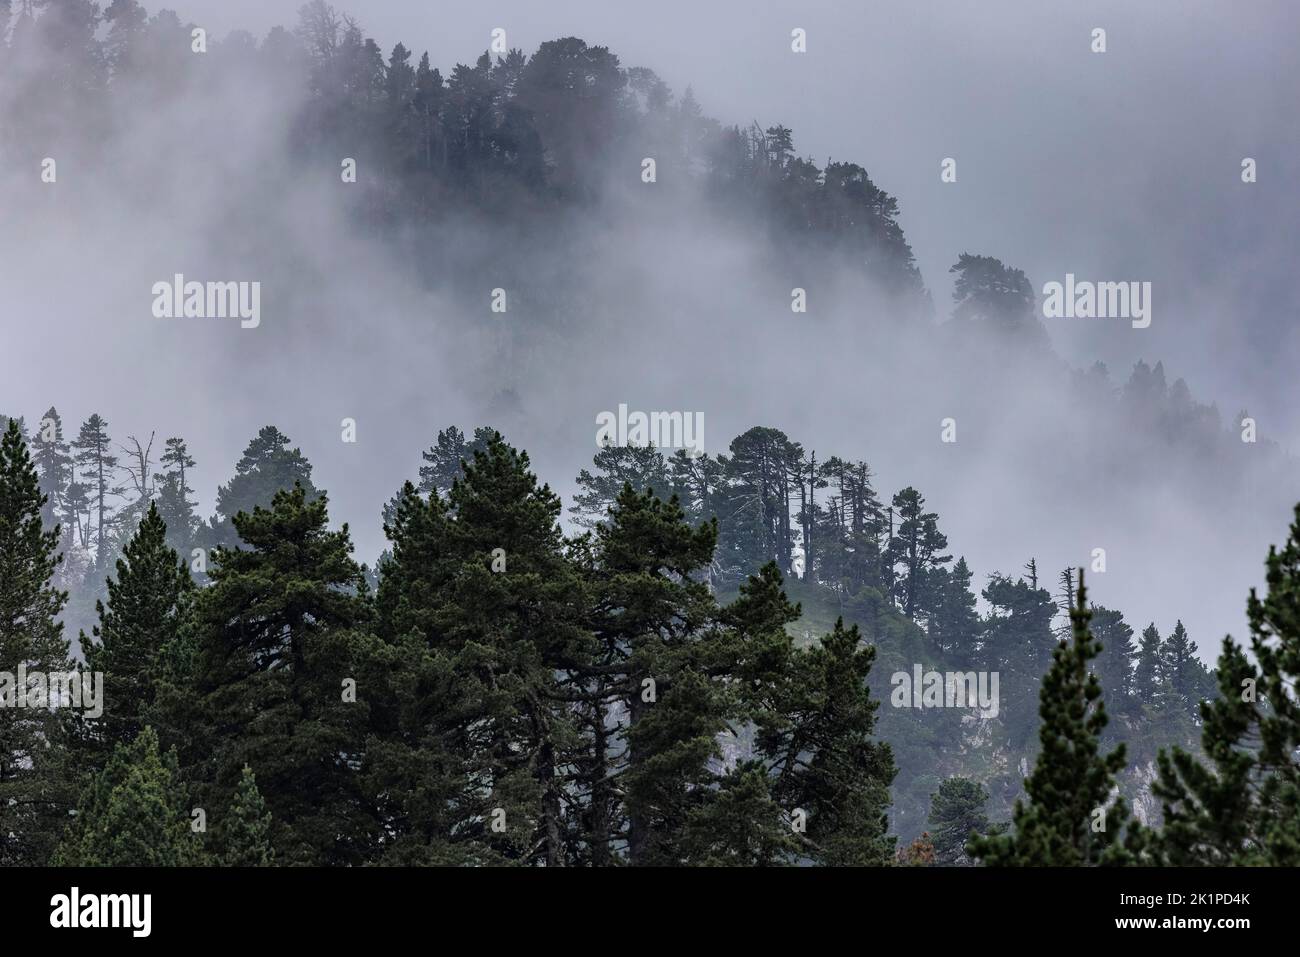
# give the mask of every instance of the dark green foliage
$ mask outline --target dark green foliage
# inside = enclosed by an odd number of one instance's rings
[[[48,499],[42,493],[18,421],[10,419],[0,445],[0,671],[10,676],[1,691],[5,706],[0,708],[0,864],[46,864],[73,798],[66,761],[66,712],[48,709],[39,704],[19,707],[16,674],[21,663],[30,672],[66,672],[70,665],[58,618],[68,596],[51,585],[51,580],[63,557],[56,553],[59,527],[46,529],[41,516]]]
[[[178,709],[167,714],[172,727],[187,729],[182,754],[187,775],[197,783],[197,802],[208,808],[225,808],[233,801],[244,765],[257,766],[260,787],[275,820],[273,844],[285,864],[360,863],[368,853],[376,824],[361,798],[356,769],[364,750],[369,688],[358,680],[368,653],[368,604],[346,526],[339,532],[328,531],[325,495],[309,499],[306,489],[296,484],[292,491],[277,491],[269,508],[235,515],[233,525],[246,549],[219,549],[212,558],[211,585],[197,594],[189,624],[191,694],[166,700]]]
[[[879,702],[872,699],[865,683],[876,654],[875,647],[863,643],[856,625],[846,629],[838,620],[833,631],[805,650],[793,666],[798,676],[788,711],[799,717],[791,722],[788,762],[776,793],[783,806],[799,808],[807,813],[808,857],[825,865],[879,865],[891,860],[894,852],[894,838],[887,835],[889,787],[896,773],[890,746],[872,739]]]
[[[1035,769],[1025,784],[1029,803],[1017,800],[1010,834],[977,837],[968,844],[968,853],[990,866],[1077,866],[1124,863],[1123,845],[1118,841],[1127,817],[1123,801],[1110,802],[1115,775],[1124,767],[1124,745],[1103,755],[1099,742],[1107,721],[1101,685],[1088,666],[1101,651],[1088,626],[1093,612],[1086,606],[1086,592],[1081,569],[1076,601],[1071,610],[1072,636],[1057,647],[1041,688],[1040,754]]]
[[[1213,680],[1197,656],[1197,645],[1189,636],[1180,619],[1161,649],[1161,675],[1178,704],[1187,714],[1194,716],[1198,713],[1200,700],[1213,694]]]
[[[472,440],[467,442],[463,433],[455,425],[439,432],[434,446],[422,453],[422,458],[426,464],[420,467],[417,490],[424,496],[436,491],[440,496],[447,496],[455,480],[462,477],[464,462],[473,460],[475,452],[487,450],[495,431],[488,427],[476,427]]]
[[[116,579],[107,579],[108,601],[96,604],[100,622],[93,630],[94,640],[82,633],[80,642],[88,671],[103,673],[104,700],[102,717],[90,725],[86,734],[87,758],[101,767],[118,743],[130,743],[148,721],[155,697],[160,655],[165,644],[174,639],[194,588],[186,568],[166,542],[166,528],[156,506],[152,505],[116,563]]]
[[[401,822],[406,833],[389,854],[396,861],[504,860],[563,864],[569,837],[563,817],[564,791],[576,744],[575,715],[565,705],[564,671],[584,657],[586,637],[579,627],[582,586],[575,569],[567,562],[557,521],[561,507],[558,498],[529,472],[527,455],[510,448],[495,433],[454,484],[445,503],[436,494],[424,501],[409,484],[400,498],[389,530],[394,556],[384,566],[377,599],[380,636],[403,671],[378,714],[385,732],[375,746],[368,778],[375,794],[383,796],[383,815]]]
[[[1163,682],[1163,658],[1161,654],[1162,639],[1154,623],[1150,623],[1142,632],[1132,681],[1134,695],[1141,701],[1153,701]]]
[[[727,481],[718,506],[723,532],[719,540],[718,559],[724,573],[737,582],[772,560],[783,570],[790,569],[795,537],[791,517],[793,498],[792,476],[798,471],[803,454],[802,449],[778,429],[755,427],[737,437],[729,445],[730,457],[724,461]]]
[[[897,530],[888,543],[887,560],[897,571],[893,577],[893,595],[905,615],[911,618],[931,616],[942,600],[941,579],[934,572],[951,559],[950,555],[937,554],[947,547],[947,537],[938,531],[936,513],[924,511],[924,497],[912,487],[895,494],[892,503],[893,514],[898,522]]]
[[[716,522],[690,527],[675,499],[666,502],[625,485],[606,521],[596,528],[593,576],[600,586],[590,625],[597,643],[586,690],[595,703],[591,724],[615,721],[619,727],[612,743],[595,734],[592,767],[609,766],[604,775],[589,776],[597,804],[603,808],[609,797],[601,780],[610,774],[626,794],[626,840],[628,860],[634,864],[682,863],[687,852],[677,842],[690,813],[697,811],[711,776],[708,763],[720,755],[716,738],[725,728],[726,703],[721,689],[706,673],[717,660],[714,644],[722,638],[710,633],[718,614],[716,602],[697,574],[711,559],[716,539]],[[588,840],[599,857],[621,836],[603,813]],[[612,745],[619,751],[612,759],[600,754]]]
[[[981,624],[976,605],[976,597],[971,589],[972,573],[962,556],[950,570],[934,569],[930,574],[930,594],[933,604],[929,617],[929,635],[941,652],[952,655],[960,662],[965,662],[974,654],[980,636]]]
[[[992,257],[963,253],[949,271],[956,275],[953,294],[954,305],[953,316],[955,320],[981,322],[997,328],[1015,330],[1023,329],[1039,324],[1034,314],[1036,295],[1033,285],[1022,270],[1009,267]]]
[[[802,847],[791,827],[789,817],[772,799],[770,778],[764,762],[751,761],[738,765],[722,778],[715,793],[706,801],[688,812],[681,844],[683,856],[690,863],[701,866],[768,866],[788,863],[798,856]]]
[[[965,847],[974,835],[998,834],[1003,828],[991,824],[986,811],[989,793],[981,784],[968,778],[952,777],[943,781],[932,797],[928,821],[930,834],[937,863],[941,865],[966,865],[970,863]]]
[[[46,503],[42,511],[42,517],[47,529],[62,522],[65,533],[70,532],[75,515],[72,511],[69,500],[69,487],[74,479],[74,463],[67,443],[64,439],[62,421],[56,409],[51,407],[42,418],[31,440],[31,456],[40,476],[41,493],[46,497]]]

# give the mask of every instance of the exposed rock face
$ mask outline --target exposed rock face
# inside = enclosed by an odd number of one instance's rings
[[[1127,791],[1134,795],[1131,802],[1131,809],[1134,817],[1144,826],[1151,826],[1160,823],[1160,804],[1152,793],[1151,786],[1157,776],[1155,761],[1149,761],[1145,765],[1133,768],[1128,773]]]

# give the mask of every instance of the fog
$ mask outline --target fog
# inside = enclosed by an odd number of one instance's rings
[[[591,459],[598,412],[628,407],[695,411],[704,417],[704,450],[715,455],[747,427],[770,424],[819,454],[868,460],[883,498],[910,484],[924,493],[956,555],[966,555],[980,584],[993,571],[1016,572],[1033,556],[1047,579],[1105,547],[1107,571],[1090,577],[1093,600],[1122,610],[1133,628],[1183,619],[1209,661],[1225,632],[1244,633],[1244,600],[1300,494],[1293,464],[1245,464],[1265,450],[1242,442],[1232,458],[1170,458],[1168,469],[1123,465],[1155,447],[1143,424],[1077,401],[1067,371],[1104,360],[1117,387],[1140,358],[1186,380],[1197,400],[1216,404],[1230,430],[1241,407],[1258,420],[1261,437],[1292,451],[1300,441],[1292,374],[1300,353],[1294,266],[1300,215],[1295,39],[1300,11],[1287,3],[1116,3],[1069,11],[1034,3],[615,4],[592,2],[474,4],[340,0],[387,53],[398,40],[446,71],[481,54],[496,26],[523,50],[568,34],[611,47],[625,66],[650,66],[679,94],[690,84],[707,115],[729,123],[792,126],[798,154],[860,163],[893,196],[939,320],[950,312],[950,266],[963,251],[992,255],[1026,271],[1037,288],[1065,277],[1153,283],[1151,328],[1111,319],[1043,320],[1060,363],[900,319],[898,303],[853,277],[816,278],[798,258],[775,264],[761,239],[708,213],[692,186],[648,199],[635,168],[607,170],[612,184],[600,209],[537,238],[506,235],[492,220],[451,218],[438,227],[463,273],[412,270],[374,230],[356,224],[337,167],[301,168],[284,146],[300,103],[276,95],[253,72],[201,71],[181,95],[113,118],[121,133],[22,146],[58,160],[58,186],[41,185],[37,168],[7,168],[0,192],[0,292],[6,344],[0,363],[0,411],[35,421],[54,403],[68,433],[94,410],[108,419],[114,438],[184,435],[198,464],[193,481],[205,516],[247,442],[263,424],[277,424],[311,460],[336,520],[351,523],[359,559],[372,562],[384,545],[378,513],[444,426],[494,425],[531,454],[538,473],[570,502],[575,473]],[[156,319],[151,286],[174,276],[262,282],[261,325],[243,330],[235,319]],[[294,24],[297,0],[193,0],[169,5],[214,36]],[[564,290],[577,305],[559,319],[530,310],[530,289]],[[488,309],[493,287],[515,297],[505,316]],[[791,288],[808,287],[808,314],[790,312]],[[791,28],[808,30],[808,53],[790,53]],[[1107,29],[1107,53],[1090,53],[1090,31]],[[1242,157],[1258,161],[1258,183],[1241,182]],[[944,157],[957,159],[957,183],[939,181]],[[940,420],[956,419],[957,442],[940,442]],[[356,420],[357,443],[340,441],[342,419]]]

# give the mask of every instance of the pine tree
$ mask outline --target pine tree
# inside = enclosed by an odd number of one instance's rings
[[[107,422],[96,413],[91,415],[81,427],[78,437],[72,444],[76,451],[75,462],[87,487],[87,496],[94,505],[96,513],[95,562],[96,568],[103,569],[107,561],[110,545],[105,531],[111,524],[108,499],[122,496],[124,490],[114,482],[118,467],[118,459],[110,453],[111,445]]]
[[[1034,588],[1022,578],[1016,580],[994,575],[982,594],[992,607],[983,624],[980,652],[989,670],[999,672],[1001,696],[1000,714],[1010,745],[1018,750],[1028,744],[1037,726],[1035,702],[1038,698],[1042,676],[1051,663],[1054,640],[1052,622],[1057,613],[1056,605],[1047,589]]]
[[[224,865],[232,867],[274,866],[275,856],[271,841],[271,815],[257,786],[255,775],[246,765],[242,770],[239,784],[223,828],[223,837],[225,844]]]
[[[831,865],[888,864],[894,857],[893,839],[887,836],[888,791],[896,772],[890,745],[871,740],[879,703],[871,698],[866,681],[876,654],[874,646],[864,645],[856,625],[848,629],[838,620],[833,632],[807,648],[795,649],[784,627],[800,617],[800,608],[787,600],[775,564],[769,564],[742,586],[739,598],[725,610],[724,621],[737,637],[720,649],[733,663],[728,683],[741,698],[740,716],[754,724],[754,748],[769,770],[772,796],[799,843],[799,856],[806,861]]]
[[[947,538],[938,530],[936,513],[924,511],[925,501],[919,492],[909,487],[896,494],[891,502],[899,522],[897,532],[888,543],[888,562],[902,570],[895,580],[894,598],[905,615],[914,620],[918,617],[927,618],[936,606],[939,596],[929,587],[931,572],[952,559],[950,555],[939,554],[947,545]]]
[[[724,479],[722,466],[718,460],[707,455],[694,455],[686,449],[678,449],[668,460],[668,479],[671,493],[677,496],[684,513],[690,522],[697,525],[716,517],[718,508],[717,496]]]
[[[164,452],[160,460],[164,470],[157,488],[157,504],[159,514],[167,528],[167,544],[185,559],[190,556],[201,523],[195,512],[196,503],[189,498],[195,491],[188,484],[188,471],[196,466],[195,460],[190,456],[184,439],[173,437],[166,440]]]
[[[669,494],[671,484],[666,464],[660,451],[653,446],[610,446],[600,449],[593,458],[594,473],[584,467],[575,480],[579,490],[570,509],[576,524],[586,528],[593,528],[606,520],[608,511],[614,507],[624,486],[629,485],[638,492],[650,489],[656,491],[661,497]]]
[[[756,572],[767,562],[775,561],[779,569],[790,569],[795,535],[791,520],[794,465],[803,459],[803,449],[777,429],[756,426],[734,439],[729,446],[730,458],[725,459],[726,485],[719,507],[721,530],[718,550],[720,563],[737,581]]]
[[[971,863],[966,851],[966,846],[973,836],[999,833],[1001,828],[991,824],[986,812],[989,793],[979,782],[963,777],[950,777],[941,782],[939,790],[932,795],[928,821],[937,864],[948,866],[963,866]]]
[[[67,443],[64,439],[62,421],[56,409],[52,406],[45,414],[31,440],[31,456],[40,476],[41,493],[46,496],[46,504],[41,512],[46,528],[62,523],[66,532],[71,532],[70,520],[74,517],[69,505],[68,490],[74,476],[74,463]]]
[[[1164,827],[1157,833],[1143,835],[1150,860],[1156,863],[1211,866],[1238,865],[1298,866],[1300,855],[1300,712],[1294,691],[1300,672],[1300,509],[1297,505],[1287,541],[1281,548],[1271,547],[1266,563],[1267,594],[1262,597],[1252,588],[1247,607],[1254,665],[1231,637],[1224,642],[1217,673],[1219,697],[1201,704],[1202,746],[1208,765],[1177,746],[1159,757],[1159,778],[1152,790],[1162,799]]]
[[[976,597],[971,588],[972,573],[963,556],[949,571],[938,569],[934,582],[937,593],[937,601],[929,619],[929,637],[943,653],[957,656],[959,660],[966,661],[973,655],[980,635],[980,621],[976,606]]]
[[[107,579],[108,601],[96,603],[100,623],[93,628],[93,639],[81,633],[81,646],[89,671],[101,673],[105,697],[103,717],[90,728],[88,746],[101,753],[96,760],[101,766],[118,743],[130,743],[146,724],[154,703],[159,656],[164,646],[176,636],[192,593],[192,582],[184,564],[166,543],[167,531],[155,503],[151,506],[116,564],[117,580]]]
[[[1150,623],[1142,632],[1133,679],[1134,694],[1140,701],[1153,702],[1163,682],[1163,658],[1161,653],[1162,639],[1154,623]]]
[[[390,647],[404,650],[410,671],[399,683],[390,708],[380,711],[387,731],[383,752],[371,766],[373,792],[386,796],[385,812],[411,837],[394,850],[401,860],[508,860],[557,866],[568,862],[567,788],[577,738],[565,675],[583,655],[586,637],[580,626],[583,584],[567,559],[558,522],[561,501],[528,470],[528,456],[511,448],[494,432],[486,450],[477,452],[443,503],[435,493],[426,503],[407,485],[389,529],[394,545],[392,559],[384,564],[377,600],[380,636]],[[411,778],[404,764],[430,771],[426,777]]]
[[[161,867],[194,865],[204,862],[202,843],[192,830],[190,815],[179,780],[174,752],[160,755],[157,736],[148,726],[129,744],[119,742],[106,766],[92,780],[80,799],[76,815],[54,857],[55,866],[80,867]]]
[[[46,503],[17,420],[10,420],[0,445],[0,671],[10,676],[0,687],[4,707],[0,707],[0,864],[46,864],[75,795],[69,793],[69,775],[64,763],[65,713],[33,702],[22,708],[14,678],[21,663],[29,672],[66,672],[69,668],[68,649],[58,617],[68,596],[51,585],[51,579],[63,558],[56,551],[60,532],[57,526],[46,530],[40,516]]]
[[[889,787],[897,773],[890,745],[872,739],[879,702],[871,697],[866,681],[876,654],[875,647],[864,643],[856,625],[846,628],[838,619],[832,632],[815,644],[797,652],[791,667],[793,679],[778,710],[787,716],[786,740],[775,767],[777,780],[772,791],[780,805],[792,814],[797,810],[806,815],[804,856],[825,865],[881,865],[894,857],[894,839],[888,835]]]
[[[1175,700],[1184,713],[1194,716],[1199,712],[1200,700],[1209,693],[1208,673],[1197,657],[1197,645],[1190,638],[1182,621],[1178,620],[1173,631],[1167,639],[1161,649],[1162,661],[1161,671]]]
[[[1127,858],[1119,837],[1127,817],[1122,800],[1110,802],[1116,774],[1124,767],[1124,745],[1102,755],[1099,740],[1107,721],[1101,686],[1088,665],[1101,651],[1088,626],[1093,612],[1087,606],[1082,569],[1071,614],[1072,638],[1058,645],[1040,691],[1040,752],[1034,771],[1025,783],[1029,803],[1017,799],[1010,834],[977,837],[968,844],[968,853],[990,866],[1077,866],[1124,863]]]
[[[1106,703],[1113,714],[1123,714],[1129,711],[1130,693],[1133,682],[1133,663],[1138,653],[1132,643],[1133,632],[1131,627],[1125,623],[1121,613],[1095,604],[1091,610],[1090,630],[1101,646],[1093,670],[1102,686]]]
[[[1152,783],[1152,793],[1162,801],[1162,825],[1157,831],[1138,829],[1129,842],[1143,862],[1176,866],[1226,866],[1270,863],[1264,837],[1270,812],[1254,798],[1258,783],[1261,710],[1255,699],[1259,674],[1233,639],[1227,638],[1219,659],[1218,676],[1221,692],[1219,699],[1202,704],[1202,749],[1209,765],[1178,745],[1157,754],[1158,778]]]
[[[448,593],[446,503],[435,493],[423,498],[409,481],[393,503],[385,531],[392,543],[392,556],[382,564],[376,599],[376,625],[380,643],[372,663],[379,673],[375,686],[384,689],[372,706],[364,783],[383,825],[393,835],[380,859],[382,863],[465,865],[497,861],[484,841],[484,827],[492,809],[470,775],[475,765],[474,739],[468,728],[483,714],[484,700],[473,647],[453,650],[443,646],[435,615]]]
[[[170,726],[190,729],[192,740],[184,743],[181,757],[202,806],[221,808],[232,803],[244,765],[258,767],[260,789],[275,819],[275,847],[286,864],[358,864],[368,856],[375,823],[362,795],[357,765],[363,760],[368,688],[359,679],[370,649],[365,629],[369,616],[369,598],[360,568],[352,561],[349,530],[327,531],[327,499],[323,492],[310,499],[299,483],[290,491],[276,492],[270,508],[235,514],[232,527],[248,548],[216,550],[209,569],[211,585],[197,593],[187,628],[192,672],[190,694],[180,696],[181,711],[164,716]]]
[[[953,317],[957,322],[975,321],[995,329],[1043,337],[1044,330],[1034,311],[1036,297],[1033,285],[1022,270],[1006,266],[994,257],[962,253],[948,272],[955,274],[953,297],[954,302]]]
[[[301,484],[308,500],[314,500],[320,493],[311,482],[312,467],[299,449],[289,447],[290,439],[273,426],[265,426],[250,442],[236,466],[236,473],[229,482],[218,489],[216,503],[217,516],[213,519],[208,537],[210,546],[234,547],[238,542],[232,518],[242,512],[252,514],[256,507],[269,508],[277,492],[290,490]]]
[[[739,764],[720,779],[716,792],[688,811],[681,840],[681,852],[684,860],[696,866],[756,867],[789,863],[797,857],[800,845],[791,827],[789,818],[772,799],[770,777],[762,761],[750,761]]]
[[[472,439],[467,442],[464,433],[454,426],[439,432],[434,446],[422,453],[422,458],[426,464],[419,467],[418,492],[426,496],[435,491],[441,496],[446,496],[457,479],[463,477],[465,462],[472,461],[475,452],[487,450],[495,430],[489,427],[476,428]]]
[[[725,728],[726,698],[707,672],[713,659],[704,637],[718,617],[717,605],[699,574],[711,561],[717,533],[716,521],[690,527],[675,499],[663,502],[648,489],[639,493],[625,484],[605,522],[597,527],[593,570],[599,594],[591,623],[599,647],[586,692],[599,706],[591,716],[594,736],[590,783],[597,806],[603,808],[610,789],[623,791],[628,863],[636,865],[685,863],[687,851],[681,839],[693,812],[697,815],[713,776],[709,764],[719,756],[717,737]],[[594,845],[606,845],[619,837],[606,819],[586,839]],[[598,731],[612,719],[619,727],[611,743]],[[606,756],[611,748],[618,754],[610,761]]]

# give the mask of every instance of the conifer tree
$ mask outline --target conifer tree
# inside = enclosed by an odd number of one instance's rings
[[[183,764],[203,807],[222,808],[232,803],[245,764],[259,768],[259,786],[275,821],[273,842],[279,858],[290,864],[355,864],[367,859],[375,819],[362,797],[358,769],[364,755],[368,688],[358,679],[368,655],[369,598],[360,568],[352,561],[349,529],[327,530],[327,497],[321,492],[309,500],[307,489],[297,483],[291,491],[276,492],[270,508],[234,515],[233,528],[248,548],[216,550],[209,569],[212,584],[197,593],[186,633],[192,670],[190,694],[167,700],[181,710],[165,716],[170,725],[190,730],[182,747]]]
[[[985,809],[990,796],[982,784],[970,778],[954,776],[942,781],[938,790],[932,795],[928,821],[937,864],[948,866],[969,864],[970,860],[966,853],[966,846],[973,836],[999,833],[1001,829],[990,822]]]
[[[191,817],[181,788],[174,752],[160,754],[157,736],[148,726],[131,743],[118,743],[104,769],[95,776],[81,797],[76,814],[53,859],[56,866],[83,867],[160,867],[196,865],[205,861],[201,841],[191,828]]]
[[[167,530],[154,502],[116,563],[116,580],[107,579],[107,602],[96,602],[100,623],[93,628],[93,639],[82,632],[80,640],[88,671],[101,673],[105,698],[102,717],[88,729],[88,746],[100,755],[94,761],[101,766],[118,743],[130,743],[148,722],[155,698],[159,656],[166,644],[176,638],[193,588],[186,566],[166,543]]]
[[[723,467],[718,460],[707,455],[694,455],[686,449],[677,449],[668,461],[669,484],[672,494],[676,495],[688,521],[697,525],[716,517],[718,506],[717,498],[724,479]]]
[[[380,859],[382,863],[467,865],[497,861],[484,840],[491,810],[470,772],[475,765],[474,739],[469,726],[483,714],[485,695],[479,693],[474,648],[446,649],[434,616],[448,592],[449,568],[442,560],[447,551],[446,504],[436,493],[421,497],[409,481],[394,501],[384,530],[392,543],[392,556],[382,564],[376,599],[376,629],[380,640],[372,664],[380,673],[375,685],[384,689],[372,706],[364,781],[367,795],[374,803],[381,822],[392,835]]]
[[[87,487],[87,495],[96,510],[95,564],[101,570],[106,564],[110,545],[105,531],[111,524],[108,500],[123,495],[123,487],[114,484],[118,468],[118,458],[110,453],[111,445],[107,422],[96,413],[91,415],[81,426],[78,437],[72,444],[75,451],[75,462]]]
[[[987,866],[1079,866],[1123,863],[1128,859],[1119,838],[1127,817],[1122,800],[1110,803],[1116,774],[1124,767],[1124,744],[1102,755],[1099,740],[1107,721],[1101,686],[1088,665],[1101,651],[1088,626],[1092,613],[1087,604],[1083,574],[1080,570],[1076,601],[1071,610],[1072,636],[1054,651],[1051,666],[1043,680],[1040,695],[1040,753],[1032,775],[1024,782],[1029,802],[1017,800],[1010,834],[976,837],[966,850]]]
[[[787,815],[772,799],[770,775],[762,761],[747,761],[739,764],[720,779],[716,792],[688,811],[681,841],[683,859],[693,865],[746,867],[769,866],[789,863],[797,859],[801,847]]]
[[[56,409],[52,406],[44,415],[31,440],[31,456],[40,476],[40,487],[47,500],[41,515],[47,528],[62,523],[66,534],[72,530],[69,520],[73,517],[69,506],[68,489],[74,477],[74,464],[68,444],[64,439],[62,421]]]
[[[196,503],[189,498],[195,491],[188,485],[189,471],[197,464],[190,455],[183,439],[173,437],[166,440],[164,452],[160,459],[164,470],[157,487],[157,503],[159,513],[167,528],[167,544],[184,558],[189,559],[201,523],[195,512]]]
[[[587,693],[600,705],[591,718],[596,726],[613,718],[620,727],[612,745],[597,733],[593,767],[606,763],[600,752],[613,746],[619,754],[602,775],[598,770],[589,781],[599,807],[608,783],[624,793],[627,858],[632,865],[685,863],[687,851],[681,837],[693,811],[697,814],[713,777],[709,765],[719,754],[717,737],[725,728],[726,699],[707,671],[713,660],[705,635],[718,617],[717,605],[699,574],[711,560],[717,533],[716,521],[690,527],[676,499],[663,502],[648,489],[638,493],[627,483],[604,522],[597,526],[593,575],[600,586],[591,624],[598,646]],[[605,844],[619,837],[607,819],[586,838],[593,845]]]
[[[1142,631],[1133,678],[1134,695],[1141,701],[1150,702],[1154,700],[1163,681],[1163,658],[1161,653],[1162,639],[1153,621]]]
[[[933,571],[952,559],[950,555],[938,554],[947,547],[947,538],[938,530],[937,513],[925,512],[925,500],[917,490],[909,487],[894,495],[892,504],[899,521],[897,532],[888,543],[888,561],[901,570],[894,584],[894,598],[905,615],[914,619],[918,617],[929,618],[940,598],[930,586]]]
[[[1173,631],[1166,640],[1161,650],[1162,659],[1161,670],[1175,701],[1185,714],[1194,716],[1198,713],[1200,701],[1211,693],[1209,675],[1197,656],[1197,645],[1190,638],[1182,621],[1178,620]]]
[[[383,714],[391,735],[370,773],[390,802],[386,812],[402,820],[415,837],[402,852],[409,859],[448,860],[456,855],[557,866],[569,862],[567,823],[564,811],[577,734],[564,676],[584,654],[585,635],[580,626],[582,581],[566,558],[558,522],[561,501],[528,470],[528,455],[512,449],[494,432],[486,450],[478,451],[443,503],[436,494],[424,503],[409,484],[400,500],[391,530],[394,557],[384,565],[377,601],[381,639],[414,655],[414,669],[401,685],[396,714]],[[403,754],[434,773],[421,781],[403,773]]]
[[[0,863],[44,865],[48,860],[75,795],[69,791],[69,773],[65,765],[66,712],[46,707],[44,701],[19,701],[27,690],[16,687],[15,677],[21,664],[30,672],[65,672],[71,667],[59,617],[68,597],[56,588],[50,582],[63,557],[56,552],[60,528],[45,529],[41,515],[46,502],[17,420],[10,420],[0,444],[0,671],[10,676],[0,687],[4,707],[0,707]]]
[[[983,624],[980,655],[989,670],[1000,674],[1000,714],[1011,746],[1020,748],[1028,744],[1036,728],[1035,714],[1042,676],[1049,667],[1055,644],[1052,622],[1057,613],[1056,604],[1046,589],[1034,587],[1022,578],[1014,580],[995,574],[981,594],[992,607]]]
[[[246,765],[242,770],[239,784],[223,827],[224,850],[223,865],[234,867],[262,867],[275,865],[275,855],[271,843],[271,815],[257,786],[255,775]]]
[[[1152,783],[1152,792],[1162,803],[1161,827],[1155,830],[1137,829],[1128,842],[1142,862],[1175,866],[1226,866],[1270,863],[1265,840],[1269,818],[1277,812],[1255,798],[1258,785],[1261,709],[1256,699],[1259,673],[1231,637],[1225,639],[1217,674],[1221,696],[1202,705],[1202,748],[1206,762],[1178,745],[1157,754],[1158,778]]]
[[[591,529],[604,520],[609,510],[614,507],[624,486],[629,484],[637,493],[651,488],[662,496],[668,494],[671,485],[666,464],[660,451],[653,446],[610,446],[599,449],[593,459],[594,473],[584,467],[575,480],[579,490],[570,509],[576,524]]]
[[[420,466],[417,491],[426,496],[435,491],[441,496],[447,495],[456,479],[464,476],[463,463],[473,460],[475,451],[486,451],[496,430],[489,427],[477,427],[472,438],[467,441],[463,432],[454,425],[439,432],[434,446],[421,454],[425,464]]]
[[[218,489],[216,503],[217,516],[212,520],[208,545],[233,547],[238,542],[232,519],[240,512],[251,514],[256,507],[269,508],[277,492],[290,490],[301,484],[308,501],[321,494],[311,482],[312,466],[298,448],[290,448],[290,439],[273,426],[264,426],[248,445],[236,466],[236,473],[229,482]]]
[[[806,814],[805,856],[817,863],[834,866],[887,864],[894,857],[894,838],[888,835],[889,787],[897,772],[890,745],[872,739],[879,702],[871,697],[866,681],[877,652],[874,646],[865,644],[856,625],[847,628],[838,619],[832,632],[813,645],[798,652],[791,666],[794,679],[780,708],[788,717],[787,743],[780,759],[774,793],[782,807]]]
[[[1093,605],[1090,629],[1094,637],[1100,644],[1100,650],[1094,665],[1093,670],[1102,686],[1105,700],[1113,714],[1123,714],[1129,710],[1129,695],[1133,681],[1133,663],[1137,655],[1132,640],[1132,628],[1124,621],[1121,613],[1098,605]]]
[[[1159,757],[1159,778],[1152,789],[1162,800],[1163,826],[1158,833],[1145,835],[1149,859],[1155,863],[1213,866],[1236,865],[1300,866],[1300,762],[1300,708],[1294,692],[1300,675],[1300,509],[1297,505],[1286,543],[1280,548],[1271,546],[1266,563],[1267,594],[1262,597],[1252,588],[1247,608],[1253,664],[1235,641],[1226,638],[1217,671],[1219,697],[1201,704],[1202,746],[1208,764],[1177,746]]]
[[[719,505],[719,515],[722,525],[719,543],[719,561],[739,580],[756,572],[769,561],[775,561],[780,569],[790,569],[794,538],[791,518],[794,465],[802,460],[803,449],[778,429],[756,426],[735,438],[729,445],[730,457],[725,459],[726,487]]]
[[[950,570],[936,569],[933,581],[936,594],[935,605],[929,617],[928,633],[939,649],[946,654],[952,654],[964,661],[974,654],[980,633],[980,621],[976,606],[976,597],[971,588],[972,573],[963,556]]]

